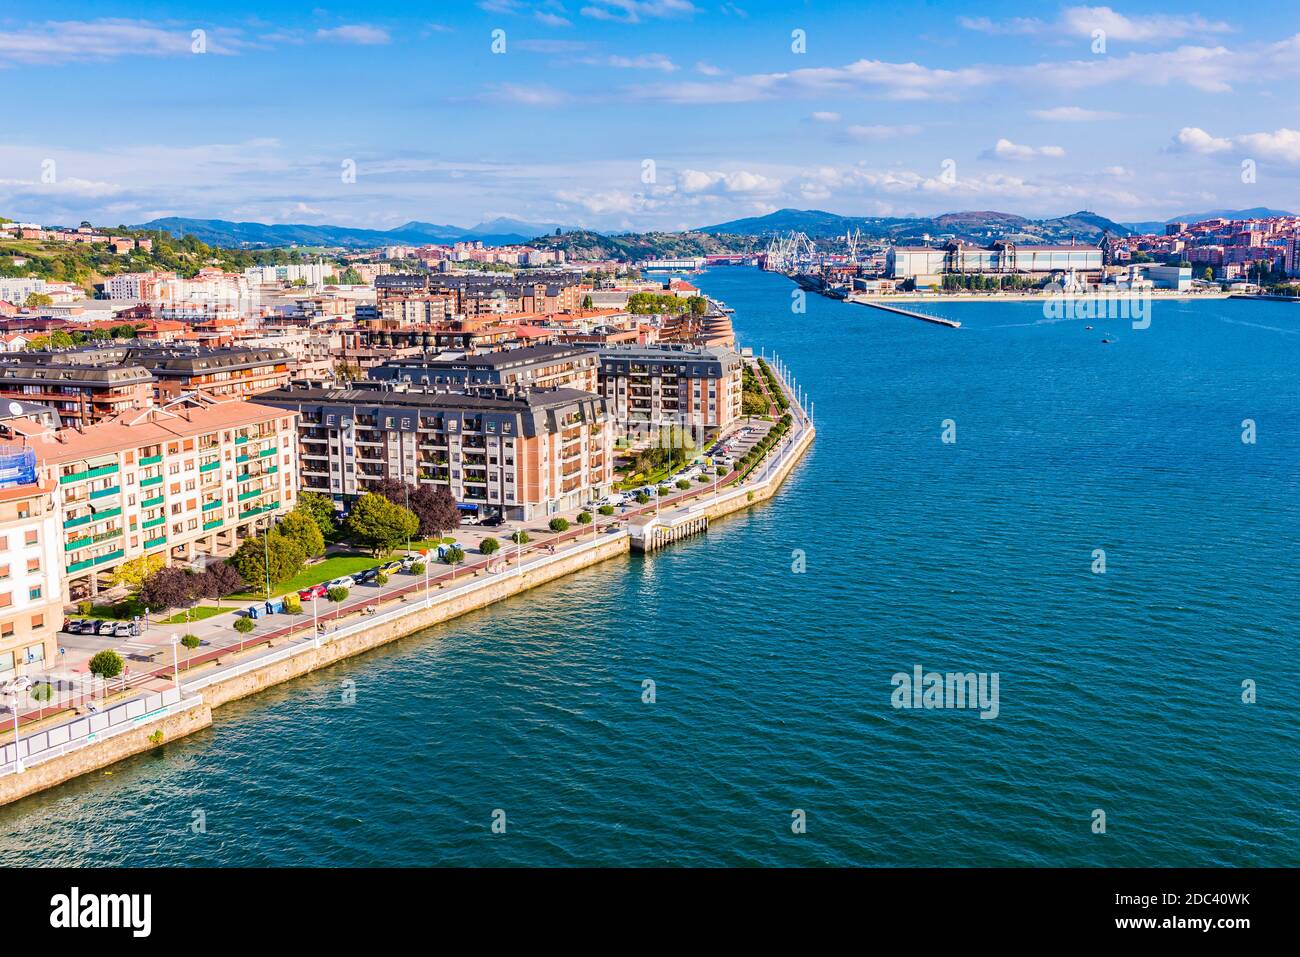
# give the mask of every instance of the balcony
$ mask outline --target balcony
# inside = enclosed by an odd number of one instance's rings
[[[223,518],[218,518],[209,522],[205,522],[202,526],[202,530],[207,531],[221,527],[223,524]]]
[[[238,494],[238,501],[242,502],[259,497],[267,493],[270,490],[264,489],[257,489]]]
[[[241,435],[235,437],[235,445],[242,445],[248,442],[250,437],[246,435]]]
[[[162,459],[162,454],[141,458],[138,464],[142,467],[161,463]]]
[[[201,464],[199,470],[201,473],[210,471],[220,467],[220,459],[215,459],[211,461]]]
[[[120,492],[120,486],[114,486],[107,488],[90,492],[90,499],[97,499],[119,494]]]
[[[124,553],[124,549],[118,549],[111,552],[98,556],[93,559],[93,564],[98,565],[123,557]]]
[[[167,520],[165,515],[143,522],[141,526],[144,529],[152,528],[164,523]]]
[[[63,528],[68,529],[110,518],[119,516],[121,513],[121,507],[116,507],[111,509],[103,510],[69,519],[63,523]]]
[[[73,540],[65,543],[65,551],[69,552],[76,551],[89,546],[93,544],[93,540],[89,537],[82,538]]]
[[[68,484],[106,475],[117,473],[120,470],[118,464],[112,464],[99,467],[83,472],[64,475],[60,477],[60,484]]]
[[[164,478],[160,475],[140,480],[140,487],[145,488],[160,484]]]
[[[146,509],[160,505],[164,502],[164,496],[161,494],[152,497],[141,502],[141,508]]]
[[[92,567],[94,564],[94,560],[86,559],[66,566],[66,572],[70,574],[78,572]]]
[[[241,512],[239,516],[240,520],[242,520],[264,513],[272,511],[278,508],[280,503],[276,502],[270,503]]]
[[[165,534],[161,536],[144,542],[143,547],[145,550],[161,545],[166,544],[167,540],[167,536]]]
[[[207,512],[214,508],[218,508],[222,505],[222,501],[219,499],[203,503],[202,507],[202,511]]]

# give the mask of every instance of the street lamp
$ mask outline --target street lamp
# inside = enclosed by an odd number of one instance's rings
[[[266,595],[266,599],[269,603],[271,594],[269,571],[269,532],[272,526],[272,519],[268,515],[268,519],[266,532],[263,536],[264,548],[264,564]]]
[[[10,694],[12,706],[14,725],[15,761],[15,773],[21,773],[25,770],[22,763],[21,754],[18,709],[18,696],[16,691]]]
[[[430,568],[431,564],[430,555],[425,555],[426,560],[424,564],[425,574],[426,602],[426,607],[431,606],[430,583]]]
[[[179,640],[177,635],[173,634],[171,637],[171,644],[173,652],[174,678],[174,682],[179,690],[178,659],[177,645]]]

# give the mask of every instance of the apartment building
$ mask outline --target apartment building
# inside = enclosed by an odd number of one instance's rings
[[[0,454],[0,682],[16,675],[47,671],[56,662],[56,637],[62,622],[59,559],[60,536],[54,481],[35,479],[35,456],[31,449],[20,449]]]
[[[741,415],[742,395],[742,358],[732,349],[665,344],[641,346],[606,346],[599,349],[599,393],[605,400],[620,437],[640,435],[673,426],[713,430],[725,428]]]
[[[279,348],[242,348],[179,350],[144,349],[133,347],[125,350],[124,361],[138,363],[150,371],[155,379],[154,389],[156,401],[164,402],[183,393],[198,390],[217,398],[249,398],[287,385],[292,375],[293,360],[286,350]]]
[[[412,483],[447,485],[462,510],[481,515],[500,514],[513,519],[530,519],[577,507],[610,489],[612,477],[614,431],[602,400],[591,393],[565,388],[529,391],[507,396],[456,393],[404,386],[351,388],[347,389],[291,388],[259,397],[261,403],[298,413],[303,489],[328,494],[343,509],[385,477]]]
[[[144,554],[162,555],[172,564],[231,553],[244,538],[294,506],[298,467],[295,415],[285,410],[238,400],[215,401],[200,397],[175,401],[166,406],[122,414],[79,430],[28,431],[21,442],[5,443],[0,452],[29,448],[35,453],[38,477],[54,488],[58,522],[56,539],[64,601],[93,596],[110,583],[115,567]]]
[[[413,384],[464,390],[492,388],[505,391],[533,388],[540,389],[566,387],[593,393],[597,392],[599,356],[594,349],[562,345],[543,344],[474,355],[446,357],[434,354],[390,359],[368,370],[367,377],[372,380],[389,382],[406,381]]]
[[[63,425],[83,427],[129,410],[147,408],[152,402],[154,376],[139,366],[105,366],[52,364],[49,355],[26,353],[0,359],[0,399],[12,399],[49,406],[57,412]]]

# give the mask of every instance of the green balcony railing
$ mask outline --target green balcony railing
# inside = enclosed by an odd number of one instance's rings
[[[113,486],[111,487],[91,492],[89,497],[92,499],[97,499],[121,493],[120,492],[120,486]]]
[[[272,511],[278,508],[280,503],[278,502],[269,503],[260,507],[256,507],[240,513],[241,520],[260,514]]]
[[[162,455],[158,455],[150,456],[139,459],[139,466],[146,466],[160,463],[162,460]]]
[[[162,476],[155,476],[147,478],[141,480],[140,485],[143,488],[151,487],[160,483],[164,480]]]
[[[124,552],[121,548],[117,550],[98,556],[93,559],[95,566],[123,557]]]
[[[164,495],[160,494],[156,496],[142,501],[140,506],[145,509],[157,506],[163,503],[164,499]]]
[[[259,497],[267,493],[267,490],[263,489],[259,489],[243,493],[238,496],[239,501],[244,501]]]
[[[252,455],[246,454],[241,454],[235,458],[236,463],[242,464],[249,461]]]
[[[203,511],[208,511],[214,508],[219,508],[222,504],[222,500],[215,500],[213,501],[203,503],[202,508]]]
[[[235,445],[241,445],[247,443],[249,440],[249,436],[245,435],[240,436],[236,436],[235,441]]]
[[[166,534],[150,540],[145,541],[143,546],[145,549],[149,549],[161,544],[165,544],[167,540]]]
[[[94,543],[89,536],[82,538],[67,542],[65,545],[65,551],[72,552],[86,547]]]
[[[263,450],[259,453],[259,457],[264,458],[273,455],[278,451],[275,446]]]
[[[142,523],[142,529],[147,529],[152,528],[164,523],[166,520],[166,516],[161,516]]]
[[[86,559],[66,566],[66,570],[69,574],[81,571],[92,567],[94,564],[93,560]]]
[[[214,520],[205,523],[201,526],[205,531],[214,529],[223,526],[223,519],[218,518]]]
[[[220,467],[220,459],[201,464],[199,470],[201,472],[207,472]]]
[[[60,484],[68,484],[100,476],[111,474],[118,472],[119,468],[118,464],[111,464],[102,466],[82,472],[60,476]]]

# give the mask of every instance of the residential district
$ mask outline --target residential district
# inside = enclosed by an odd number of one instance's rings
[[[755,488],[810,422],[780,361],[738,347],[728,310],[677,275],[646,278],[620,265],[527,264],[532,254],[472,245],[430,262],[427,250],[380,250],[369,257],[251,267],[237,273],[205,265],[190,275],[116,272],[95,283],[0,277],[0,322],[0,699],[17,730],[66,734],[69,717],[92,715],[128,694],[171,683],[170,669],[214,660],[250,632],[272,636],[288,615],[323,632],[418,587],[437,587],[457,573],[496,573],[607,533],[639,536],[644,550],[703,527],[705,516],[689,503]],[[31,745],[23,737],[21,754],[4,751],[0,772],[20,770]],[[503,255],[510,271],[467,268]],[[72,244],[85,233],[42,231]]]

